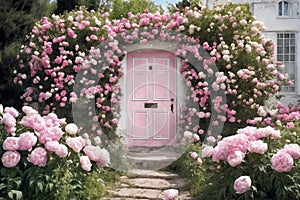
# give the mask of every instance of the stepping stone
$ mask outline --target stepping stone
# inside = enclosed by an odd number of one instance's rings
[[[162,191],[160,190],[150,189],[132,188],[123,188],[113,191],[109,191],[110,194],[114,197],[126,198],[141,199],[141,198],[148,199],[156,199],[156,200],[160,198]]]
[[[162,179],[144,178],[133,178],[135,179],[131,179],[127,180],[127,184],[128,183],[134,187],[139,188],[157,189],[158,189],[162,190],[174,187],[175,186],[171,184],[166,180]]]
[[[173,179],[178,179],[180,178],[178,174],[170,173],[171,172],[157,171],[149,170],[133,169],[135,170],[131,170],[128,172],[134,176],[142,178],[155,178],[168,179],[166,180]]]

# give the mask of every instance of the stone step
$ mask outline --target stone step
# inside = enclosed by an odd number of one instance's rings
[[[158,189],[163,190],[172,188],[175,189],[180,189],[185,187],[186,185],[186,180],[181,179],[169,180],[158,178],[130,178],[132,179],[122,180],[124,186],[124,183],[131,187],[140,188],[154,189]]]
[[[149,189],[133,188],[122,188],[117,190],[111,191],[109,191],[110,195],[114,197],[126,198],[141,199],[161,199],[162,190],[153,189]]]
[[[147,178],[158,178],[170,180],[171,179],[178,179],[180,178],[179,175],[174,173],[163,171],[146,170],[140,169],[133,169],[129,171],[128,171],[130,176],[132,177]]]

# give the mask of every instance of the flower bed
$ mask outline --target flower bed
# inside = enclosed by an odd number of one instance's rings
[[[94,187],[101,189],[96,193],[90,193],[91,196],[101,196],[104,192],[104,185],[100,181],[100,170],[109,165],[110,161],[110,157],[108,151],[102,148],[100,138],[93,138],[86,134],[80,136],[78,127],[73,123],[67,124],[65,119],[58,118],[56,114],[52,113],[42,116],[35,110],[28,106],[23,106],[22,113],[11,107],[4,107],[0,105],[1,130],[0,141],[1,147],[0,151],[1,161],[0,165],[1,171],[0,196],[6,199],[43,199],[46,192],[49,196],[44,199],[52,198],[57,199],[72,197],[83,197],[92,188],[86,188],[84,184],[90,181],[96,181],[99,185]]]

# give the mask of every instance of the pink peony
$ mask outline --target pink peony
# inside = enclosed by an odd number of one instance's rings
[[[18,163],[20,161],[21,155],[16,151],[6,151],[3,155],[1,160],[2,160],[3,165],[8,168],[15,167]]]
[[[245,156],[245,154],[243,152],[239,151],[235,151],[234,153],[230,154],[227,158],[227,162],[228,162],[230,166],[234,167],[242,163]]]
[[[60,145],[58,141],[50,141],[46,143],[45,146],[46,149],[51,152],[56,152],[58,150],[59,146]]]
[[[190,155],[190,157],[194,159],[198,158],[198,154],[196,152],[192,152]]]
[[[11,107],[5,107],[4,112],[5,113],[7,113],[11,115],[15,118],[19,116],[19,113],[15,108]]]
[[[268,146],[266,142],[265,144],[262,140],[256,140],[258,141],[253,141],[249,142],[249,146],[248,149],[249,151],[254,153],[263,154],[268,150]]]
[[[175,200],[173,199],[177,198],[178,194],[178,190],[174,189],[166,189],[168,190],[164,190],[162,195],[162,199],[165,200]]]
[[[76,124],[72,123],[68,124],[67,124],[65,128],[66,132],[67,132],[71,135],[75,135],[78,131],[78,128]]]
[[[40,142],[44,144],[50,141],[59,141],[61,138],[63,134],[63,132],[60,127],[56,126],[52,126],[52,127],[50,126],[49,128],[45,129],[40,132],[39,133],[39,138],[38,138]]]
[[[86,155],[90,158],[89,159],[97,163],[98,167],[101,166],[100,168],[109,164],[110,164],[110,157],[109,152],[105,149],[101,149],[100,147],[92,146],[86,146],[83,150],[85,154]]]
[[[211,146],[205,146],[202,150],[202,158],[209,157],[211,157],[213,153],[214,148]]]
[[[29,150],[34,146],[35,146],[37,142],[37,138],[34,133],[28,131],[26,132],[21,134],[19,137],[18,146],[19,144],[19,150]]]
[[[16,125],[16,121],[15,117],[12,117],[14,116],[8,113],[5,113],[3,116],[2,122],[9,128],[10,127],[14,127]]]
[[[272,160],[271,158],[272,168],[273,169],[278,172],[288,172],[292,169],[293,165],[294,162],[292,157],[287,152],[283,150],[280,150],[276,153],[278,154],[273,155]]]
[[[31,153],[30,155],[29,153],[27,160],[33,164],[37,166],[44,167],[46,166],[47,158],[47,153],[45,149],[41,147],[38,147],[34,149]]]
[[[189,131],[185,131],[184,133],[184,137],[188,139],[191,139],[193,135],[193,133]]]
[[[88,171],[90,171],[92,166],[91,162],[88,156],[81,156],[80,159],[81,166],[83,170]]]
[[[234,185],[234,190],[235,190],[237,194],[242,194],[246,192],[251,186],[251,178],[248,176],[241,176],[235,180]]]
[[[71,148],[72,148],[73,151],[78,153],[78,151],[79,153],[82,149],[86,144],[85,140],[81,137],[77,137],[71,138],[72,137],[67,137],[66,140],[66,144]]]
[[[22,110],[26,115],[34,115],[38,114],[38,111],[37,111],[31,107],[29,106],[24,106],[23,105]]]
[[[284,146],[284,150],[294,159],[300,158],[300,146],[297,144],[288,144]]]
[[[67,157],[68,153],[68,149],[66,145],[60,144],[59,144],[55,152],[60,158],[62,158]]]
[[[17,137],[7,137],[3,143],[3,149],[6,150],[12,151],[19,150],[19,147],[18,142],[19,138]]]

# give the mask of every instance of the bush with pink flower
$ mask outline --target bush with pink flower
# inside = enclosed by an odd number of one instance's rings
[[[61,190],[59,188],[62,183],[54,182],[59,177],[57,173],[68,171],[75,177],[69,177],[64,181],[69,181],[69,193],[75,192],[76,195],[83,195],[84,189],[76,192],[71,188],[79,186],[83,188],[85,177],[89,176],[92,171],[98,172],[110,164],[110,156],[107,150],[95,144],[93,137],[87,135],[81,136],[78,128],[75,123],[67,124],[65,119],[58,118],[56,114],[52,113],[42,116],[34,108],[27,106],[23,106],[21,113],[11,107],[3,108],[0,104],[0,117],[1,121],[0,128],[0,140],[1,174],[0,176],[1,184],[0,196],[11,199],[10,195],[14,193],[18,194],[18,198],[21,197],[25,199],[35,199],[47,192],[50,196]],[[65,178],[62,173],[60,178]],[[75,179],[77,183],[73,183]]]
[[[39,102],[40,110],[44,113],[55,111],[58,116],[70,118],[71,106],[75,104],[84,104],[95,99],[97,112],[91,114],[90,130],[100,133],[100,129],[110,137],[114,136],[118,122],[120,101],[122,92],[118,81],[124,74],[122,59],[127,53],[127,46],[134,44],[146,44],[152,40],[177,43],[175,54],[182,59],[182,66],[180,71],[185,80],[185,85],[190,88],[191,93],[187,95],[187,100],[193,102],[194,108],[182,108],[182,125],[185,130],[195,130],[196,134],[195,139],[200,135],[209,134],[208,128],[210,124],[217,127],[225,122],[226,128],[233,129],[245,126],[247,120],[251,120],[258,115],[259,109],[269,97],[278,92],[283,84],[287,83],[287,77],[280,73],[279,66],[273,59],[274,46],[271,40],[267,39],[261,32],[264,28],[263,24],[255,20],[250,11],[248,6],[228,3],[222,5],[215,5],[214,9],[209,9],[203,5],[177,10],[172,13],[139,13],[134,16],[131,12],[125,19],[111,20],[108,13],[88,12],[84,7],[61,16],[54,15],[49,18],[44,17],[33,28],[28,37],[28,42],[22,46],[19,57],[20,65],[16,72],[14,82],[24,88],[25,92],[21,98],[27,103]],[[81,90],[73,91],[75,79],[81,71],[83,75]],[[197,70],[185,57],[190,54],[202,66]],[[202,58],[200,47],[208,54],[209,58]],[[177,33],[186,36],[184,41]],[[217,66],[217,70],[212,68],[213,63]],[[173,30],[176,34],[170,35]],[[97,48],[102,45],[103,49]],[[148,28],[146,32],[144,27]]]
[[[190,156],[193,161],[194,165],[198,165],[198,169],[195,169],[196,178],[192,178],[192,191],[204,199],[208,198],[215,199],[300,199],[300,188],[299,184],[300,178],[300,173],[299,169],[300,163],[300,123],[296,121],[294,129],[277,126],[275,129],[269,126],[260,128],[249,126],[237,130],[236,134],[217,139],[216,142],[210,142],[206,144],[200,150],[193,149],[193,154],[201,154],[202,161],[200,164],[195,156]]]

